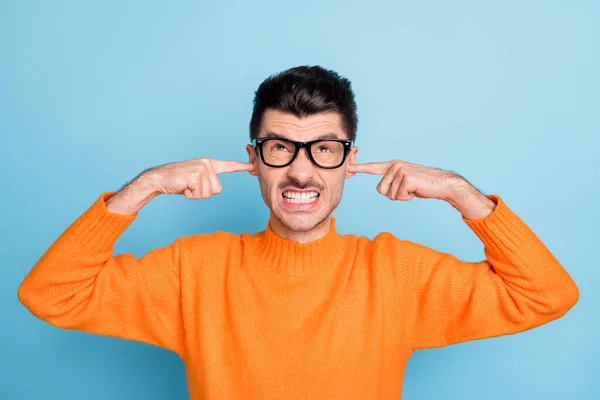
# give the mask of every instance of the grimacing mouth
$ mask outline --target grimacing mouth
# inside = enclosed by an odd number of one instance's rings
[[[313,189],[307,190],[298,190],[290,188],[282,191],[281,196],[286,200],[292,202],[311,202],[317,199],[320,195],[319,191]]]

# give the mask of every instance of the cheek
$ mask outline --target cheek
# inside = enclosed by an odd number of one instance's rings
[[[278,184],[280,183],[282,178],[276,172],[278,171],[265,170],[263,166],[262,168],[259,168],[258,177],[259,182],[262,193],[267,196],[274,196],[274,192],[276,192]]]
[[[323,182],[326,182],[327,191],[329,192],[329,196],[336,198],[340,196],[345,182],[345,174],[336,174],[331,176],[322,176]]]

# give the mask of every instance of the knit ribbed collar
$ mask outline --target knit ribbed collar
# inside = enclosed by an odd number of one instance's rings
[[[332,218],[330,229],[326,235],[314,241],[302,244],[284,238],[274,233],[269,223],[265,230],[257,235],[257,255],[261,262],[278,273],[290,276],[302,276],[319,275],[333,269],[343,260],[345,249],[345,242],[344,237],[338,234],[335,225],[335,219]]]

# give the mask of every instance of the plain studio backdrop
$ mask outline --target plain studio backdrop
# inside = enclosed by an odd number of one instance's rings
[[[600,315],[598,240],[600,81],[600,3],[593,1],[468,2],[330,1],[275,2],[259,1],[2,1],[0,5],[0,223],[0,399],[187,399],[184,365],[175,354],[150,345],[58,329],[33,317],[17,300],[17,286],[47,248],[103,191],[115,190],[149,166],[198,157],[247,161],[245,149],[254,90],[266,76],[296,65],[323,65],[353,80],[360,121],[358,130],[359,162],[398,159],[457,171],[485,193],[498,194],[536,232],[578,283],[581,301],[563,318],[524,333],[415,352],[406,367],[403,399],[599,399]],[[269,217],[255,177],[240,173],[222,175],[223,193],[205,201],[190,201],[181,196],[162,196],[149,203],[116,244],[115,253],[130,252],[140,256],[183,235],[221,230],[237,233],[263,230]],[[384,230],[473,262],[484,257],[482,245],[450,205],[436,200],[390,201],[375,191],[381,177],[361,174],[347,181],[342,202],[334,214],[340,231],[371,237]]]

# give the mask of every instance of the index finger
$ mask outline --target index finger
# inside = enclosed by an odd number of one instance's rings
[[[381,175],[385,174],[389,167],[389,162],[369,162],[371,163],[353,164],[349,164],[348,172],[354,173],[356,172],[361,173],[376,174]]]
[[[250,171],[254,170],[254,165],[250,163],[244,162],[233,161],[225,160],[226,161],[219,160],[215,160],[215,173],[226,173],[246,171]]]

